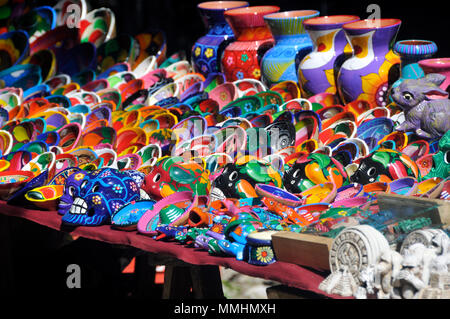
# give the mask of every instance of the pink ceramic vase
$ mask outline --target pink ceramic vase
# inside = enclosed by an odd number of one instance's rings
[[[435,59],[430,59],[422,60],[418,62],[420,67],[422,68],[425,74],[434,73],[438,73],[443,75],[446,76],[446,80],[439,86],[444,90],[445,90],[450,93],[450,58],[433,58]]]

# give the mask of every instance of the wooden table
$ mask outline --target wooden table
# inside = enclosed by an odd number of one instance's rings
[[[140,277],[138,283],[144,291],[146,284],[151,285],[155,265],[166,265],[162,298],[224,298],[222,288],[219,267],[227,267],[243,274],[278,282],[282,285],[301,291],[305,291],[318,297],[335,298],[343,298],[335,295],[329,295],[318,289],[318,285],[329,274],[320,271],[299,266],[294,264],[279,262],[266,266],[255,266],[231,257],[215,256],[201,249],[191,248],[176,242],[157,241],[147,236],[140,234],[135,231],[129,232],[112,229],[109,225],[90,227],[64,228],[61,224],[61,216],[55,211],[42,211],[7,205],[5,202],[0,201],[0,234],[1,238],[0,249],[1,287],[7,287],[13,285],[11,277],[4,274],[12,273],[11,264],[7,262],[11,258],[11,241],[8,234],[8,223],[17,218],[27,220],[54,230],[61,234],[80,237],[117,246],[133,248],[146,254],[139,254],[136,260],[136,271]]]

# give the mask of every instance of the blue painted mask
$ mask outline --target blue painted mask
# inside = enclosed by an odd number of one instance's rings
[[[135,171],[121,171],[110,168],[104,168],[90,172],[75,173],[68,178],[65,187],[65,195],[73,195],[73,202],[69,209],[64,215],[62,219],[64,224],[74,225],[95,226],[109,223],[111,216],[120,208],[131,201],[140,200],[140,187],[142,183],[144,175]],[[77,174],[84,174],[82,178]],[[78,190],[76,185],[79,185]]]

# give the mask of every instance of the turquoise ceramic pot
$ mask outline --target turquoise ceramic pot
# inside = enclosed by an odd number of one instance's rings
[[[398,86],[403,80],[408,79],[417,79],[426,75],[418,63],[420,60],[427,59],[433,56],[437,51],[437,45],[433,41],[423,40],[403,40],[395,43],[393,50],[400,56],[401,60],[401,73],[400,77],[392,86],[393,88]]]
[[[266,52],[261,62],[262,79],[269,87],[283,81],[292,81],[297,82],[296,59],[301,60],[303,56],[311,52],[313,44],[303,25],[303,21],[310,18],[320,15],[319,11],[313,10],[299,10],[297,11],[290,11],[275,13],[264,16],[264,19],[270,30],[275,41],[275,46]]]

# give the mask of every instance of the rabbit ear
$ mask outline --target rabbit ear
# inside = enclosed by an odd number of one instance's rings
[[[426,97],[428,100],[441,99],[447,99],[449,94],[448,92],[438,87],[433,87],[435,88],[429,88],[422,93],[426,96]]]
[[[441,74],[435,73],[430,73],[425,76],[425,80],[434,84],[437,86],[441,85],[445,80],[446,78],[447,77]]]

